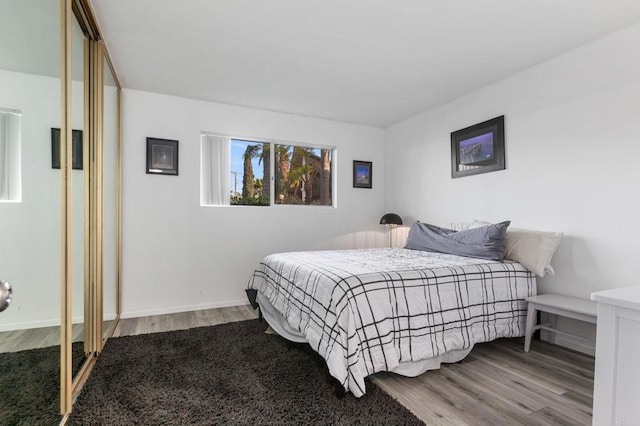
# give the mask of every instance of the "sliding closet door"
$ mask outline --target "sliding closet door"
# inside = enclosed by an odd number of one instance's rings
[[[103,319],[103,336],[106,337],[112,333],[119,309],[118,297],[119,291],[119,216],[120,204],[119,199],[120,173],[119,157],[120,153],[119,128],[119,97],[120,93],[117,82],[108,61],[108,57],[104,58],[103,121]]]
[[[75,15],[72,20],[71,37],[72,48],[71,57],[72,81],[71,117],[72,129],[71,181],[72,205],[71,228],[72,256],[72,296],[71,300],[72,312],[72,379],[77,373],[91,351],[86,338],[87,326],[87,311],[85,307],[85,288],[90,282],[87,275],[88,270],[85,266],[85,257],[87,241],[87,204],[89,196],[86,190],[87,171],[90,165],[86,163],[86,152],[88,138],[85,102],[86,75],[85,52],[85,37]]]
[[[60,339],[61,261],[65,248],[61,236],[62,209],[61,130],[61,102],[60,0],[0,0],[0,242],[0,279],[10,282],[13,289],[12,303],[0,315],[0,424],[57,424],[60,419]]]
[[[89,371],[81,366],[93,361],[103,345],[102,322],[117,319],[119,274],[118,248],[119,208],[119,89],[111,69],[107,67],[97,29],[84,0],[0,0],[0,242],[0,298],[8,294],[9,285],[13,291],[9,307],[0,311],[0,424],[58,424],[62,413],[71,411],[72,375]],[[104,155],[102,143],[104,101]],[[83,18],[80,25],[73,11]],[[78,389],[80,379],[72,383]],[[0,300],[0,309],[7,304]]]

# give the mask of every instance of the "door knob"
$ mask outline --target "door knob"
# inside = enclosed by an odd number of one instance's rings
[[[0,312],[4,311],[10,305],[12,298],[13,291],[10,283],[0,279]]]

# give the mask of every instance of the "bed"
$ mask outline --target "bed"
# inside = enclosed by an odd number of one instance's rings
[[[441,362],[456,362],[464,358],[476,344],[504,337],[524,336],[527,297],[536,294],[536,276],[520,263],[508,260],[498,261],[416,250],[390,248],[281,253],[266,256],[250,279],[247,292],[270,326],[280,335],[295,342],[306,342],[325,359],[330,373],[347,390],[358,398],[366,393],[364,378],[379,371],[389,371],[408,376],[417,376],[427,370],[439,368]]]

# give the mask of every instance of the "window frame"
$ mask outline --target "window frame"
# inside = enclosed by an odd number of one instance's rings
[[[328,208],[333,209],[337,208],[337,146],[331,145],[296,142],[271,138],[266,138],[250,136],[241,136],[226,134],[215,132],[203,131],[201,134],[201,145],[203,135],[211,135],[229,138],[230,145],[233,141],[269,144],[270,165],[271,169],[270,178],[269,205],[254,205],[232,204],[225,205],[205,204],[200,203],[201,207],[221,207],[244,208]],[[274,147],[276,144],[313,149],[327,149],[331,151],[331,205],[280,204],[275,203],[275,151]],[[231,151],[228,159],[229,165],[229,169],[231,169]],[[231,184],[227,190],[231,192]],[[199,162],[202,164],[202,157]],[[199,151],[202,152],[202,147]]]

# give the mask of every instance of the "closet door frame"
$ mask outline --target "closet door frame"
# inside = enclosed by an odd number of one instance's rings
[[[121,101],[121,85],[100,34],[99,28],[89,0],[60,0],[61,126],[61,218],[61,296],[60,411],[65,422],[72,409],[73,400],[88,377],[98,355],[104,347],[103,330],[103,213],[104,209],[103,190],[103,142],[104,60],[108,63],[117,86],[118,111],[117,124],[117,199],[116,227],[117,287],[116,317],[107,333],[107,338],[113,335],[120,317],[121,297]],[[85,352],[87,359],[74,379],[72,368],[72,196],[72,92],[72,40],[71,29],[75,18],[85,34],[84,49],[84,159],[84,191],[85,195],[84,218],[84,294]]]

